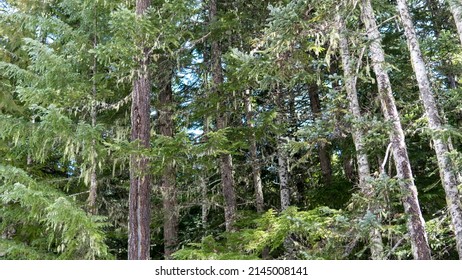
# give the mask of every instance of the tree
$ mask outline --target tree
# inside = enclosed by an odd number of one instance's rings
[[[371,180],[370,167],[365,145],[364,133],[359,126],[362,119],[361,111],[358,99],[356,87],[356,79],[353,67],[353,64],[349,49],[349,43],[347,38],[348,32],[342,15],[338,11],[337,20],[339,39],[339,51],[341,56],[344,75],[345,87],[350,111],[353,116],[353,127],[352,131],[353,141],[355,146],[358,169],[359,183],[359,187],[361,191],[369,200],[367,211],[370,211],[374,213],[378,210],[378,202],[374,200],[374,194],[375,190],[369,181]],[[371,251],[372,259],[383,259],[383,246],[381,234],[378,229],[372,228],[369,235],[370,239]]]
[[[405,1],[399,0],[402,26],[397,16],[396,1],[373,1],[375,12],[370,1],[300,0],[234,1],[191,1],[13,0],[0,2],[0,259],[402,259],[456,259],[460,250],[457,232],[458,193],[453,174],[460,173],[462,140],[458,127],[462,123],[458,26],[446,18],[453,2],[433,0],[414,1],[407,12]]]
[[[96,151],[94,146],[96,145],[96,138],[92,142],[92,164],[90,173],[90,187],[88,199],[88,207],[90,211],[95,214],[97,213],[97,208],[96,204],[98,183],[97,180],[97,166],[95,156],[96,158]],[[97,92],[97,83],[96,79],[97,73],[97,59],[96,54],[93,54],[92,79],[92,94],[93,100],[91,106],[91,123],[92,127],[95,127],[97,123],[97,110],[96,106]],[[94,17],[93,44],[93,48],[96,49],[98,42],[98,19],[96,3],[95,2],[94,13],[95,13]]]
[[[87,32],[93,23],[95,6],[82,3],[67,3],[61,6],[64,14],[72,7],[79,7],[79,12],[74,15],[81,20],[81,24],[73,26],[66,16],[50,17],[56,7],[52,5],[42,5],[36,12],[33,5],[27,6],[33,10],[21,9],[1,15],[2,35],[9,37],[1,43],[6,55],[1,63],[3,70],[2,81],[9,85],[6,94],[16,103],[21,106],[21,110],[1,110],[2,128],[1,137],[8,147],[8,151],[2,151],[0,179],[2,203],[2,227],[7,226],[11,234],[2,241],[2,249],[7,248],[7,258],[87,259],[111,258],[103,228],[107,225],[105,217],[87,214],[83,209],[85,204],[75,198],[87,193],[91,167],[99,165],[106,160],[102,157],[96,159],[90,155],[103,151],[102,138],[103,123],[92,125],[88,117],[93,84],[91,77],[92,56],[87,52],[77,52],[76,44],[94,51],[93,39]],[[20,135],[21,141],[12,141],[12,134]],[[97,7],[102,15],[107,11],[101,7]],[[77,110],[83,114],[76,116]]]
[[[225,221],[226,231],[234,231],[234,224],[236,220],[236,198],[234,186],[233,165],[232,156],[228,153],[222,153],[220,156],[220,167],[222,190],[224,201]],[[212,91],[219,96],[223,89],[223,81],[224,83],[222,64],[221,60],[222,56],[222,52],[220,43],[218,39],[214,39],[211,44],[211,72],[213,85],[212,86]],[[223,103],[216,106],[219,108],[216,120],[216,126],[218,130],[223,130],[227,128],[228,118],[223,109],[227,107]],[[209,3],[209,21],[212,26],[218,19],[218,9],[217,0],[211,0]]]
[[[146,259],[150,259],[150,187],[149,160],[147,156],[133,154],[130,160],[130,184],[129,207],[129,241],[128,258],[133,260]],[[139,55],[136,60],[138,65],[133,83],[131,114],[131,140],[135,142],[138,141],[138,149],[146,148],[150,148],[150,108],[151,80],[149,71],[150,55],[145,40],[141,39],[138,44]],[[151,0],[136,0],[136,11],[137,19],[142,18],[148,10],[151,4]]]
[[[320,162],[321,169],[323,176],[323,180],[326,185],[330,185],[332,178],[332,169],[330,156],[327,143],[326,144],[324,139],[318,142],[318,155]],[[322,117],[321,110],[321,105],[319,97],[319,89],[316,83],[310,85],[309,90],[310,105],[314,120],[318,119]]]
[[[252,103],[250,94],[250,90],[246,90],[244,100],[246,111],[246,118],[247,126],[251,129],[250,134],[249,141],[250,148],[249,146],[252,172],[254,186],[255,192],[255,201],[256,209],[258,213],[263,213],[264,209],[264,199],[262,185],[260,167],[259,159],[257,154],[257,150],[256,135],[254,129],[254,124],[255,120],[254,117],[254,113],[252,109]]]
[[[432,138],[440,172],[441,180],[446,194],[446,198],[454,229],[459,257],[462,258],[462,211],[459,193],[455,174],[449,154],[448,146],[443,137],[443,127],[434,96],[427,74],[426,68],[420,48],[413,22],[406,3],[404,0],[397,0],[398,8],[406,36],[411,57],[411,62],[416,76],[421,98],[424,105],[426,115],[428,119],[428,125],[432,132]]]
[[[382,110],[386,121],[392,122],[392,130],[390,133],[390,141],[392,145],[394,159],[397,172],[403,192],[403,202],[405,211],[408,216],[408,229],[410,235],[413,255],[415,259],[430,259],[431,255],[425,230],[425,223],[421,213],[417,195],[417,191],[412,173],[403,131],[400,120],[388,75],[384,67],[385,59],[384,52],[380,43],[380,34],[375,21],[373,9],[369,0],[361,0],[361,18],[366,27],[367,37],[370,42],[370,54],[377,83]]]
[[[171,258],[171,254],[175,251],[178,241],[178,221],[179,211],[177,203],[176,170],[176,165],[174,161],[170,161],[166,163],[160,179],[160,188],[162,193],[164,222],[164,254],[166,258]],[[167,59],[159,60],[159,64],[162,69],[162,76],[158,72],[157,83],[159,89],[158,100],[158,128],[159,134],[165,137],[173,138],[175,133],[174,112],[174,105],[172,85],[173,73],[173,62]],[[165,74],[165,72],[170,74]]]
[[[278,172],[279,181],[280,197],[280,207],[281,211],[286,210],[291,204],[291,193],[289,183],[289,163],[288,146],[289,138],[283,130],[277,137],[277,146]],[[284,131],[285,129],[287,114],[285,108],[285,100],[283,91],[279,87],[276,90],[276,104],[278,112],[276,118],[277,123]]]

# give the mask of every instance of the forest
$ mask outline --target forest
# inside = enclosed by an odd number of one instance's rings
[[[83,259],[252,260],[262,259],[285,260],[429,260],[462,259],[462,0],[36,0],[0,0],[0,259],[79,260]]]

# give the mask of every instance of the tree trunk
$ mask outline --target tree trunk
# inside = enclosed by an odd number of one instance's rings
[[[129,227],[128,258],[131,260],[145,260],[150,258],[150,191],[149,158],[143,155],[131,155],[130,160],[130,179],[129,202]],[[139,42],[139,48],[143,51],[143,55],[137,59],[138,64],[133,83],[131,114],[131,141],[139,141],[139,148],[149,148],[150,144],[150,105],[151,83],[150,77],[148,69],[149,63],[149,56],[144,42]],[[150,5],[150,0],[136,0],[136,11],[137,17],[141,17]]]
[[[170,259],[177,246],[178,240],[178,229],[179,211],[177,203],[176,172],[176,167],[173,161],[167,162],[162,174],[160,181],[160,187],[163,201],[164,229],[164,256],[166,259]],[[174,106],[172,86],[173,70],[170,61],[163,59],[158,63],[161,65],[165,65],[165,69],[157,80],[157,83],[159,87],[158,108],[159,112],[158,125],[159,134],[168,137],[173,138],[175,129],[174,118]]]
[[[287,137],[279,136],[278,141],[277,147],[278,165],[278,170],[280,189],[281,211],[283,211],[290,206],[290,199],[289,176],[289,171],[288,158],[287,147],[288,141]]]
[[[202,199],[201,208],[201,217],[202,227],[204,230],[207,226],[207,222],[208,218],[207,219],[209,208],[208,198],[207,195],[208,191],[207,184],[207,180],[205,174],[200,174],[199,181],[199,183],[201,191],[201,201]]]
[[[88,201],[88,206],[89,212],[93,214],[97,214],[96,200],[97,198],[97,175],[96,152],[96,140],[93,138],[91,146],[91,162],[90,187]],[[92,128],[96,128],[97,116],[96,104],[97,92],[96,76],[97,72],[97,61],[96,54],[93,54],[92,78],[92,93],[91,116],[91,122]],[[95,9],[93,46],[94,50],[97,46],[97,22],[96,5]]]
[[[373,200],[374,190],[372,186],[368,181],[370,180],[370,167],[364,144],[364,134],[358,125],[362,118],[356,88],[356,78],[353,71],[353,66],[351,60],[346,32],[347,32],[345,24],[340,15],[338,15],[339,37],[339,44],[340,52],[344,74],[345,87],[349,104],[349,108],[354,120],[352,134],[355,147],[358,167],[359,185],[361,191],[369,200],[368,210],[374,213],[378,210],[379,207],[377,202]],[[383,244],[380,231],[375,228],[371,230],[369,234],[372,259],[377,260],[383,259]]]
[[[462,45],[462,4],[460,0],[447,0],[449,4],[450,10],[453,16],[456,26],[459,37],[461,43]]]
[[[286,133],[277,136],[277,148],[278,168],[278,172],[280,188],[280,199],[281,211],[283,211],[289,207],[291,203],[291,191],[289,185],[289,160],[287,147],[288,143],[288,137],[284,135]],[[286,125],[286,112],[284,104],[284,100],[283,95],[279,87],[276,92],[276,107],[278,111],[277,114],[276,119],[278,126],[283,127]]]
[[[201,190],[201,214],[202,228],[205,229],[207,228],[208,216],[210,205],[208,197],[208,189],[209,179],[208,168],[206,164],[200,164],[201,171],[199,175],[199,182]],[[203,120],[203,136],[204,142],[208,142],[208,135],[210,131],[211,127],[211,122],[212,118],[209,112],[204,115]],[[210,63],[211,63],[210,52],[206,47],[203,52],[203,63],[207,69],[212,69]],[[211,93],[205,91],[203,95],[207,101]],[[210,156],[210,150],[206,150],[206,157]],[[206,19],[208,24],[209,19]]]
[[[208,195],[208,183],[209,181],[207,165],[201,163],[200,167],[201,171],[199,175],[199,183],[201,191],[201,215],[202,227],[203,229],[207,228],[208,214],[210,206]],[[208,137],[207,136],[210,130],[210,118],[207,114],[204,118],[204,138],[206,142]],[[208,156],[211,154],[207,150],[206,155]],[[208,61],[205,58],[204,61]]]
[[[327,143],[324,141],[318,141],[318,154],[320,162],[321,170],[323,178],[324,185],[329,185],[331,181],[332,177],[332,166]],[[310,85],[309,90],[310,105],[313,115],[313,121],[321,117],[321,106],[319,96],[319,90],[318,86],[314,83],[314,84]]]
[[[342,164],[344,173],[347,180],[351,182],[355,182],[357,178],[356,174],[355,169],[354,159],[353,159],[352,155],[345,153],[346,154],[342,154]]]
[[[165,259],[171,259],[171,255],[176,250],[178,243],[178,231],[179,211],[177,203],[176,175],[176,166],[172,163],[168,163],[166,168],[164,169],[160,184],[163,200],[163,213],[164,217],[163,221],[164,231],[164,255]]]
[[[405,0],[398,0],[397,4],[403,25],[411,56],[411,61],[417,80],[419,88],[420,96],[423,102],[428,121],[429,128],[432,132],[432,138],[439,168],[441,178],[446,195],[446,199],[451,216],[455,234],[458,254],[462,260],[462,211],[458,188],[456,180],[456,174],[454,170],[448,154],[449,152],[448,146],[445,142],[441,134],[443,130],[443,126],[439,114],[433,92],[431,88],[422,54],[420,48],[414,26]]]
[[[287,126],[286,132],[290,135],[292,139],[296,140],[296,133],[298,129],[297,126],[298,126],[296,104],[296,90],[292,89],[288,90],[287,115],[286,113],[287,118],[286,122]],[[293,183],[294,184],[289,184],[290,189],[289,190],[291,198],[291,203],[297,205],[302,199],[302,193],[298,188],[297,184]]]
[[[405,142],[404,133],[401,126],[400,119],[396,106],[390,83],[388,74],[384,68],[385,56],[381,44],[380,34],[378,30],[370,0],[361,0],[361,18],[367,29],[367,36],[370,42],[370,54],[374,72],[376,77],[380,99],[385,120],[391,122],[392,126],[390,133],[390,140],[392,144],[394,161],[402,190],[404,210],[408,217],[407,223],[410,236],[412,252],[415,259],[431,259],[431,254],[425,230],[425,222],[422,216],[417,195],[417,189],[415,185]]]
[[[250,90],[247,90],[244,99],[246,111],[247,125],[251,131],[249,142],[249,146],[251,161],[252,173],[255,192],[256,202],[256,208],[258,213],[262,213],[264,210],[264,201],[261,178],[260,165],[257,153],[256,135],[255,134],[253,121],[254,113],[252,110],[252,104],[250,98]]]
[[[435,37],[439,38],[442,30],[442,26],[444,25],[441,21],[447,19],[444,18],[446,10],[442,7],[440,7],[441,3],[437,0],[427,0],[427,6],[430,8],[432,16],[432,23],[434,27],[433,30],[435,34]],[[458,86],[456,75],[451,71],[443,71],[445,72],[440,74],[446,75],[447,80],[447,84],[448,88],[452,89],[456,89]],[[451,69],[454,67],[451,60],[441,60],[443,70],[444,69]],[[462,182],[462,174],[458,171],[456,166],[454,165],[452,166],[456,176],[456,180],[458,185]],[[454,147],[452,144],[452,140],[449,136],[447,141],[449,153],[450,152],[454,151]],[[441,119],[444,120],[444,112],[443,108],[439,108],[441,115]],[[462,7],[462,2],[458,2],[460,3],[455,5],[459,5],[460,10]],[[437,97],[435,95],[436,103],[438,103]],[[458,18],[461,19],[460,15]]]
[[[236,218],[236,199],[234,187],[233,168],[233,164],[231,155],[227,153],[220,154],[220,171],[221,175],[222,191],[224,198],[224,203],[225,221],[226,231],[234,231],[234,225]],[[211,44],[211,57],[212,77],[213,83],[212,90],[215,92],[219,92],[223,83],[223,71],[221,63],[222,50],[220,44],[216,38]],[[210,3],[209,19],[211,24],[215,23],[217,19],[217,0],[211,0]],[[217,121],[217,129],[219,130],[227,127],[227,118],[226,113],[222,112],[222,110],[218,110]],[[219,104],[219,108],[224,106],[223,104]]]
[[[278,168],[278,172],[280,188],[280,199],[281,211],[286,210],[291,204],[291,189],[289,185],[289,164],[288,147],[289,138],[285,134],[287,133],[285,132],[277,136],[277,148]],[[286,129],[287,121],[286,113],[286,109],[284,103],[284,97],[282,92],[278,87],[276,95],[277,100],[276,101],[277,114],[276,119],[278,126]],[[285,238],[283,243],[286,259],[292,259],[295,257],[294,250],[294,241],[290,235]]]

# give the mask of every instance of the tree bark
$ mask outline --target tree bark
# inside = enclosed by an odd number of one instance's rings
[[[199,178],[199,183],[201,191],[201,197],[202,201],[201,206],[201,217],[202,227],[204,230],[207,226],[207,225],[209,206],[207,194],[208,193],[207,182],[205,174],[201,174]]]
[[[324,184],[329,185],[332,179],[332,166],[327,143],[324,141],[318,141],[318,156],[320,161],[321,171],[323,176],[323,180]],[[321,117],[321,105],[319,97],[319,90],[318,86],[314,83],[315,84],[310,85],[309,90],[310,105],[313,115],[313,119],[315,120]]]
[[[236,199],[234,187],[233,164],[231,155],[227,153],[222,153],[220,156],[220,171],[221,175],[222,191],[224,198],[225,226],[228,232],[236,230],[234,226],[236,218]],[[211,57],[212,77],[213,83],[212,90],[217,93],[219,92],[224,81],[223,76],[223,71],[221,63],[222,50],[219,42],[216,38],[211,44]],[[209,15],[210,23],[212,24],[216,22],[217,18],[217,0],[210,0]],[[218,110],[217,121],[217,130],[224,129],[227,127],[227,118],[226,113],[222,112],[222,110]],[[218,108],[223,107],[223,104],[219,104]]]
[[[460,259],[462,259],[462,210],[456,178],[456,173],[453,168],[449,155],[449,149],[441,134],[443,130],[443,125],[437,107],[434,95],[427,74],[425,63],[422,55],[413,23],[405,0],[398,0],[397,5],[404,28],[405,34],[407,38],[408,47],[411,55],[411,61],[417,80],[421,99],[423,103],[428,120],[428,125],[432,133],[432,138],[439,168],[441,178],[446,195],[446,199],[451,217],[456,239],[457,249]]]
[[[246,111],[247,125],[251,131],[249,141],[249,146],[253,180],[255,192],[255,200],[256,208],[258,213],[262,213],[264,210],[264,198],[263,194],[261,176],[259,158],[258,160],[257,150],[256,137],[254,129],[254,113],[252,110],[252,104],[250,98],[250,90],[247,90],[244,99]]]
[[[88,207],[90,211],[90,213],[95,214],[97,214],[96,202],[97,196],[97,179],[96,152],[95,147],[96,143],[95,139],[92,140],[91,153],[92,153],[90,177],[90,187],[88,201]],[[92,127],[96,126],[96,111],[93,107],[96,105],[92,105],[92,110],[91,114],[92,120]]]
[[[279,136],[278,141],[277,147],[278,163],[278,172],[280,188],[281,211],[283,211],[290,206],[290,199],[289,176],[289,169],[288,158],[287,147],[288,141],[287,137]]]
[[[280,199],[281,211],[283,211],[289,207],[291,203],[291,192],[289,184],[289,160],[287,147],[288,143],[288,138],[285,133],[277,136],[277,147],[278,169],[278,173],[280,189]],[[286,112],[284,104],[284,100],[282,91],[278,88],[276,92],[276,103],[277,113],[276,120],[279,127],[284,127],[286,123]]]
[[[340,52],[344,74],[345,87],[349,104],[349,108],[354,120],[352,134],[356,152],[356,156],[358,168],[359,186],[361,191],[369,200],[368,210],[374,213],[378,210],[379,206],[377,202],[373,200],[374,190],[372,186],[368,181],[370,180],[370,167],[365,148],[363,131],[358,127],[358,123],[362,120],[361,112],[356,87],[356,78],[354,72],[350,54],[348,41],[346,33],[347,31],[343,18],[338,14],[337,18],[339,33],[339,44]],[[383,249],[383,244],[380,231],[374,228],[369,233],[371,253],[372,259],[379,260],[384,258]]]
[[[462,4],[460,0],[447,0],[449,4],[450,10],[453,16],[456,26],[459,37],[461,43],[462,45]]]
[[[200,167],[201,171],[199,175],[199,183],[201,190],[201,215],[202,227],[203,229],[207,228],[208,216],[209,209],[210,207],[210,203],[208,197],[208,185],[209,181],[207,165],[201,163]],[[207,114],[204,118],[204,138],[206,142],[208,138],[208,134],[210,130],[210,118]],[[207,150],[206,155],[208,156],[211,154]],[[205,58],[204,61],[208,61]]]
[[[131,155],[130,160],[130,179],[129,202],[129,227],[128,258],[131,260],[146,260],[150,258],[150,189],[149,160],[147,156],[141,155]],[[145,42],[141,41],[138,46],[143,52],[142,56],[137,58],[138,66],[135,73],[133,84],[131,114],[131,141],[139,141],[139,148],[149,148],[150,144],[150,105],[151,83],[148,67],[150,62],[148,52],[145,46]],[[151,4],[151,0],[136,0],[136,13],[137,17],[141,17]]]
[[[165,259],[171,259],[171,255],[176,250],[178,243],[178,233],[179,213],[179,209],[177,203],[176,175],[176,166],[172,163],[168,163],[166,168],[164,169],[160,184],[163,200],[163,212],[164,218],[163,222],[164,226],[164,255]]]
[[[370,0],[361,0],[361,18],[367,29],[367,36],[370,42],[370,54],[374,72],[376,77],[380,99],[385,120],[391,122],[392,126],[390,133],[390,140],[392,144],[394,161],[402,190],[404,210],[408,217],[407,225],[409,232],[413,257],[420,260],[427,259],[431,259],[431,254],[425,229],[425,222],[422,216],[418,200],[417,191],[414,181],[409,159],[403,130],[401,126],[400,118],[397,110],[388,74],[384,67],[385,59],[385,55],[381,45],[381,41],[380,34],[378,30]]]
[[[176,170],[175,161],[168,161],[162,173],[160,181],[160,186],[163,202],[163,207],[164,243],[164,256],[166,259],[170,259],[172,253],[176,250],[178,239],[179,209],[177,203]],[[174,117],[174,104],[172,87],[173,69],[172,63],[166,59],[159,60],[160,65],[165,66],[165,72],[156,80],[159,88],[158,105],[159,114],[158,123],[158,128],[159,134],[173,139],[175,130]]]
[[[91,162],[90,185],[88,201],[88,206],[89,212],[93,214],[97,214],[96,200],[97,198],[97,175],[96,152],[96,140],[93,138],[91,146]],[[92,78],[92,92],[91,117],[91,122],[92,128],[96,128],[97,116],[96,104],[97,92],[96,76],[97,72],[97,61],[96,54],[93,54]],[[94,29],[93,42],[93,48],[95,49],[97,46],[97,22],[96,5],[95,7]]]

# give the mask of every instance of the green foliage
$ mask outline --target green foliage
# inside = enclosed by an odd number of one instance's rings
[[[0,20],[0,259],[99,259],[126,258],[128,199],[131,155],[142,155],[149,158],[151,175],[156,186],[166,166],[174,165],[180,215],[179,245],[184,247],[174,254],[176,259],[370,259],[372,243],[369,233],[376,229],[382,238],[386,259],[411,259],[411,250],[402,201],[402,194],[391,157],[384,160],[391,125],[383,119],[375,80],[357,4],[352,2],[301,0],[244,1],[219,1],[216,21],[209,23],[207,1],[155,0],[145,16],[136,15],[134,1],[80,0],[18,0],[1,2]],[[386,64],[396,99],[423,214],[427,222],[427,232],[435,259],[456,259],[455,244],[439,174],[424,109],[421,105],[407,46],[392,1],[373,1],[386,55]],[[410,1],[410,6],[444,125],[437,135],[453,144],[449,155],[455,171],[462,172],[462,134],[461,47],[446,4],[429,1],[437,6],[422,8],[420,1]],[[150,147],[138,150],[138,142],[130,140],[130,95],[136,66],[144,53],[149,55],[152,78],[152,133]],[[338,12],[345,19],[362,118],[354,120],[348,109],[335,19]],[[236,232],[224,233],[223,200],[218,158],[223,153],[232,155],[239,218]],[[293,207],[281,213],[275,212],[280,206],[277,147],[280,136],[288,138],[289,185]],[[168,109],[174,112],[174,138],[155,134],[160,108],[157,98],[162,87],[171,82],[174,99]],[[355,128],[365,133],[364,148],[370,165],[372,194],[365,194],[359,189],[356,152],[351,133]],[[162,196],[158,188],[153,187],[152,258],[162,258],[163,235]],[[222,51],[221,64],[225,80],[217,92],[212,92],[211,42],[218,43]],[[267,213],[256,214],[252,168],[256,163],[260,171]],[[98,189],[97,208],[99,215],[90,214],[86,206],[91,177],[96,174]],[[326,146],[332,169],[331,179],[326,183],[318,154],[321,144]],[[319,96],[320,112],[313,112],[310,93],[314,89]],[[218,115],[226,117],[227,127],[218,131],[216,120]],[[256,162],[250,153],[251,141],[256,141]],[[253,113],[246,112],[246,102],[251,102]],[[384,174],[379,174],[382,162],[386,162]]]
[[[455,245],[455,240],[452,235],[451,224],[449,214],[447,210],[443,210],[436,214],[435,217],[430,220],[426,223],[426,228],[430,245],[432,249],[434,259],[450,259],[457,258],[457,253],[454,249]]]
[[[45,251],[41,251],[37,250],[30,246],[25,245],[21,243],[18,243],[13,240],[0,239],[0,260],[48,260],[55,259],[56,256]]]
[[[9,226],[13,225],[26,230],[18,236],[16,242],[24,242],[23,246],[19,246],[15,242],[3,243],[6,253],[18,254],[23,247],[25,256],[36,250],[46,250],[57,258],[70,259],[85,259],[106,258],[110,257],[107,246],[104,242],[103,228],[106,224],[104,217],[87,215],[70,197],[48,185],[37,181],[27,175],[23,170],[9,166],[0,165],[0,196],[2,203],[1,211],[2,221],[1,227],[4,231]],[[33,237],[37,239],[47,240],[47,247],[40,243],[36,244],[27,242],[29,237]]]
[[[234,233],[226,233],[218,237],[208,236],[203,238],[201,243],[192,243],[187,247],[177,251],[174,255],[176,259],[253,259],[260,258],[265,250],[269,250],[270,254],[277,258],[319,259],[328,258],[341,258],[341,245],[343,241],[341,230],[348,224],[348,218],[339,211],[323,207],[318,208],[308,211],[299,211],[294,207],[290,207],[279,215],[271,209],[260,217],[246,221],[247,224],[237,223],[244,228]],[[287,245],[295,251],[293,255],[284,255],[284,249]]]

